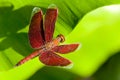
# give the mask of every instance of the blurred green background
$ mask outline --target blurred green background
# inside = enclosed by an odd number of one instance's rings
[[[0,80],[120,80],[120,15],[120,4],[119,6],[120,1],[118,0],[70,0],[35,0],[0,0]],[[26,56],[34,51],[30,46],[29,43],[27,34],[28,32],[29,24],[31,16],[32,9],[37,6],[41,8],[42,9],[44,14],[45,14],[47,7],[51,4],[55,4],[58,8],[59,12],[54,34],[54,37],[61,33],[65,36],[66,40],[64,44],[76,43],[80,43],[81,47],[79,49],[72,53],[64,55],[61,55],[69,59],[73,62],[73,66],[72,68],[64,67],[66,68],[60,67],[52,67],[46,66],[39,61],[37,56],[35,59],[29,61],[22,65],[18,67],[15,67],[15,64],[20,60]]]

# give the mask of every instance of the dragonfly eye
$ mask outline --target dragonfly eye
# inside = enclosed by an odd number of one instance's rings
[[[64,42],[65,41],[65,37],[61,34],[60,34],[56,37],[60,37],[61,38],[60,42]]]

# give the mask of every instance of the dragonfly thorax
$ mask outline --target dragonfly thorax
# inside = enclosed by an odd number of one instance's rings
[[[61,34],[59,35],[54,39],[50,42],[46,43],[44,46],[46,50],[50,50],[56,46],[60,45],[58,44],[65,41],[65,39],[63,35]]]

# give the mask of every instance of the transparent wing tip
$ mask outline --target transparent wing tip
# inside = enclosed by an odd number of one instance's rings
[[[34,7],[32,13],[34,14],[42,10],[40,9],[42,8],[37,7]]]
[[[41,8],[38,7],[34,7],[32,11],[31,17],[33,17],[33,15],[40,11],[41,11],[42,14],[42,12]]]
[[[52,4],[48,6],[48,9],[57,9],[57,6],[54,4]]]
[[[57,67],[62,68],[71,69],[73,67],[73,63],[71,62],[69,65],[65,66],[59,66]]]

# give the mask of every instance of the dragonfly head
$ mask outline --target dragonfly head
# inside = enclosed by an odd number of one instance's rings
[[[65,37],[61,34],[60,34],[56,37],[58,37],[62,40],[60,40],[61,43],[65,41]]]

